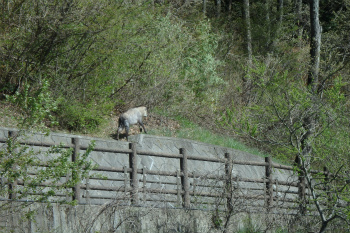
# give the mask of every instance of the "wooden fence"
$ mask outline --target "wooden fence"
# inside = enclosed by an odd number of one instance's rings
[[[96,195],[91,195],[91,191],[102,191],[112,193],[120,192],[126,194],[122,197],[135,205],[143,205],[147,200],[139,194],[150,194],[169,195],[175,197],[168,202],[175,202],[175,206],[186,208],[193,207],[193,201],[199,197],[219,198],[226,199],[226,203],[232,202],[232,198],[253,199],[258,199],[264,202],[263,206],[268,208],[274,206],[274,202],[278,202],[281,195],[276,195],[281,192],[285,194],[284,202],[296,203],[297,200],[304,199],[307,194],[304,178],[300,174],[299,178],[293,181],[289,181],[273,179],[273,171],[277,169],[293,171],[295,167],[278,164],[271,161],[271,157],[266,157],[264,162],[242,161],[233,160],[233,154],[227,153],[221,158],[206,158],[189,154],[185,148],[181,148],[178,153],[171,153],[137,150],[135,143],[129,143],[129,149],[107,148],[94,147],[94,152],[105,152],[123,154],[129,155],[129,163],[122,167],[116,167],[98,166],[92,170],[95,172],[108,172],[124,174],[124,179],[106,178],[108,179],[96,178],[86,179],[76,186],[72,187],[73,193],[73,199],[81,203],[90,203],[95,199],[102,199],[106,200],[116,198],[111,195],[106,196]],[[225,175],[206,174],[205,179],[212,180],[220,186],[221,194],[210,190],[213,186],[207,185],[207,190],[202,192],[198,191],[199,184],[196,182],[198,178],[203,178],[203,174],[196,174],[189,172],[188,161],[192,160],[202,161],[222,164],[225,171]],[[139,162],[138,158],[143,155],[166,158],[177,159],[179,164],[180,169],[176,171],[156,171],[138,167]],[[254,179],[231,175],[234,165],[256,166],[264,168],[265,174],[264,178]],[[153,189],[146,186],[153,182],[147,179],[147,175],[156,175],[162,177],[173,177],[177,181],[167,183],[177,188],[167,189]],[[251,188],[256,194],[254,195],[244,194],[232,196],[232,188],[234,184],[244,183],[242,182],[258,184],[264,188]],[[63,145],[64,148],[73,148],[71,159],[74,162],[78,157],[80,152],[87,149],[87,146],[81,145],[79,138],[72,138],[72,144]],[[106,181],[117,181],[124,184],[118,186],[94,185],[90,184],[91,179],[99,180],[102,183]],[[56,145],[53,143],[48,143],[28,141],[21,141],[20,144],[25,145],[44,147],[50,147]],[[19,180],[8,184],[10,189],[15,190],[17,185],[23,185],[23,182]],[[15,199],[15,192],[8,195],[8,199]],[[5,143],[6,139],[0,137],[0,143]],[[16,134],[10,131],[8,137],[12,137]],[[287,193],[290,198],[285,198]],[[290,190],[291,186],[295,190]]]

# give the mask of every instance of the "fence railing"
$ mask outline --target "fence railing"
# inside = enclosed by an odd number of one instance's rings
[[[127,155],[130,162],[122,167],[102,166],[97,166],[92,172],[100,172],[117,173],[123,175],[123,178],[100,178],[92,177],[82,181],[78,185],[71,187],[73,192],[73,197],[65,197],[75,200],[80,203],[91,203],[92,200],[102,200],[115,199],[117,195],[104,195],[100,194],[96,195],[96,192],[113,193],[111,194],[122,193],[121,198],[130,202],[134,205],[140,205],[148,201],[156,202],[158,200],[152,199],[148,200],[146,194],[150,194],[167,195],[173,197],[166,201],[171,202],[179,207],[189,208],[197,202],[200,197],[205,198],[217,198],[226,199],[226,203],[232,203],[233,198],[261,200],[263,203],[263,207],[271,208],[283,198],[283,203],[295,203],[299,200],[304,199],[307,194],[307,190],[303,176],[299,172],[299,177],[291,181],[273,179],[273,174],[275,169],[293,171],[294,167],[273,163],[271,157],[266,157],[264,162],[246,161],[233,160],[233,155],[229,153],[225,153],[223,158],[213,158],[190,155],[186,148],[180,148],[178,153],[171,153],[137,150],[135,143],[129,143],[129,149],[95,147],[94,152],[105,152],[123,154]],[[158,157],[170,159],[177,159],[179,167],[178,171],[150,170],[144,167],[139,167],[139,156],[145,156]],[[224,175],[210,174],[202,174],[190,172],[188,161],[192,160],[221,164],[224,171]],[[235,165],[255,166],[262,167],[265,171],[264,178],[254,178],[254,179],[231,174]],[[76,161],[80,152],[89,148],[81,144],[79,138],[72,138],[72,143],[63,145],[64,148],[73,148],[73,152],[71,156],[71,161]],[[7,198],[12,199],[16,199],[16,194],[15,190],[17,185],[24,185],[21,179],[7,184],[12,191]],[[20,144],[25,145],[44,147],[50,147],[55,145],[55,143],[51,143],[28,141],[20,141]],[[172,177],[173,181],[157,181],[146,179],[150,175],[155,175],[161,177]],[[160,183],[168,188],[151,188],[146,185]],[[242,187],[242,183],[258,184],[250,187]],[[103,185],[107,181],[119,183],[117,185]],[[233,196],[233,190],[242,190],[243,188],[246,192],[237,193]],[[211,180],[211,183],[202,183],[198,180]],[[6,139],[0,137],[0,143],[5,143]],[[91,184],[92,180],[98,181],[100,184]],[[15,133],[9,132],[9,137],[14,137]],[[290,209],[290,204],[285,207]],[[254,196],[249,194],[254,192]],[[42,185],[51,185],[47,183]]]

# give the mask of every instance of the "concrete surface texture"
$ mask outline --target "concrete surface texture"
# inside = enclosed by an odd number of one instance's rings
[[[198,210],[189,210],[166,208],[152,208],[134,207],[119,205],[115,202],[112,202],[107,205],[86,205],[70,206],[54,204],[48,206],[44,204],[35,203],[23,209],[22,212],[26,210],[37,211],[33,218],[27,220],[17,212],[9,217],[5,218],[1,216],[0,232],[47,233],[105,233],[109,232],[124,233],[173,233],[177,232],[190,233],[217,233],[222,232],[223,228],[221,221],[219,224],[214,222],[214,213],[210,211]],[[232,217],[228,226],[228,232],[236,232],[240,230],[249,228],[263,231],[272,227],[267,225],[267,223],[288,223],[293,217],[286,215],[279,215],[264,213],[260,214],[240,213],[235,213]],[[220,217],[223,221],[225,216],[221,213]]]

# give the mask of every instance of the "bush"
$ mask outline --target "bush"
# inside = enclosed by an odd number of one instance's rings
[[[90,132],[96,129],[103,121],[103,115],[100,110],[96,107],[91,106],[84,106],[79,103],[65,103],[59,105],[57,113],[57,119],[60,127],[67,130],[71,131]]]

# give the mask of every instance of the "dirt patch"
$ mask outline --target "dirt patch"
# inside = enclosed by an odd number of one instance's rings
[[[171,131],[175,132],[176,131],[179,129],[180,129],[180,124],[175,120],[163,116],[153,115],[155,114],[150,114],[145,121],[145,125],[146,123],[149,127],[154,129],[159,128],[164,128],[164,127]]]
[[[180,128],[180,124],[175,120],[166,117],[153,114],[149,114],[148,116],[143,118],[143,122],[145,127],[148,132],[150,130],[155,131],[160,131],[165,129],[172,134],[176,134],[174,133]],[[138,124],[131,126],[129,131],[129,135],[136,135],[143,131],[141,127],[140,128]],[[114,133],[109,136],[115,139],[116,139],[116,134],[118,125],[118,121],[119,117],[113,117],[113,119],[112,119],[115,123],[115,128]],[[123,131],[121,135],[121,140],[126,140],[125,137],[125,132]]]

